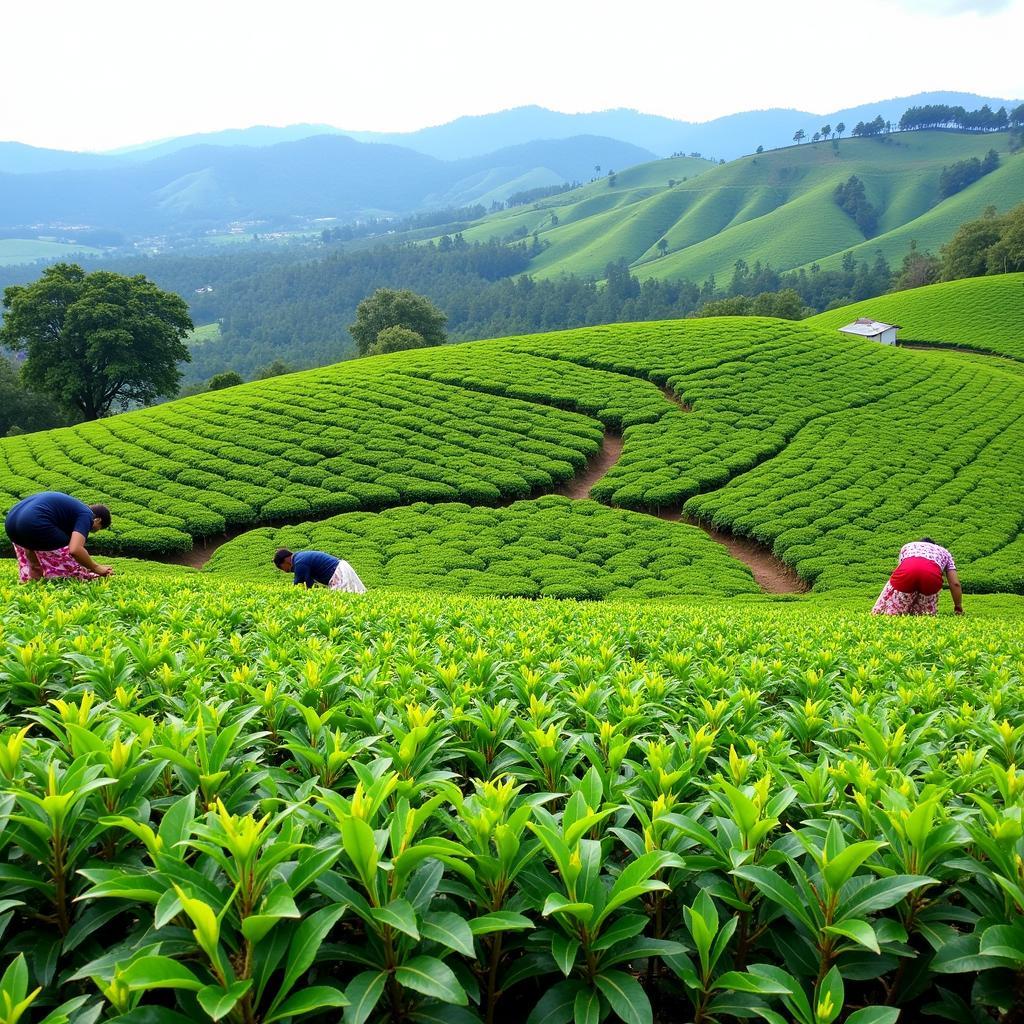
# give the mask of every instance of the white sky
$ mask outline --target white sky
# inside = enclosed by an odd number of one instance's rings
[[[860,103],[937,88],[1013,98],[1024,97],[1024,0],[584,0],[229,0],[47,0],[11,0],[0,23],[0,139],[60,148],[101,149],[199,131],[263,124],[322,122],[348,129],[410,130],[458,117],[533,103],[568,112],[624,107],[690,120],[704,120],[739,110],[783,106],[824,113]]]

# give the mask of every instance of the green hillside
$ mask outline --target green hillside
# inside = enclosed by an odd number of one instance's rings
[[[609,432],[623,431],[624,448],[588,491],[598,501],[642,512],[681,512],[769,547],[819,590],[878,585],[907,538],[930,533],[955,551],[965,584],[974,591],[1024,590],[1024,573],[1013,557],[1024,518],[1024,404],[1018,376],[972,362],[932,359],[795,322],[753,318],[712,318],[690,321],[608,326],[403,353],[277,378],[72,428],[0,440],[0,505],[46,487],[109,503],[116,511],[116,531],[96,542],[116,550],[166,552],[187,549],[192,539],[274,522],[300,523],[334,514],[442,502],[489,505],[551,493],[602,452]]]
[[[101,250],[89,246],[39,239],[0,238],[0,266],[10,266],[34,262],[38,260],[51,260],[57,258],[79,258],[99,255]]]
[[[517,230],[535,232],[547,248],[533,260],[532,272],[541,277],[565,273],[601,277],[607,262],[624,257],[639,277],[703,279],[730,276],[736,259],[769,263],[779,271],[818,263],[826,268],[848,250],[871,260],[879,248],[891,262],[898,263],[914,238],[922,248],[938,249],[963,221],[979,216],[991,204],[1004,211],[1024,199],[1024,156],[1009,154],[1007,134],[975,135],[923,130],[874,139],[849,139],[798,146],[742,158],[697,175],[671,160],[647,164],[617,176],[615,189],[600,181],[545,202],[540,209],[504,211],[486,218],[463,233],[470,240],[508,237]],[[982,157],[993,147],[1003,162],[997,170],[952,197],[941,199],[938,180],[944,166],[973,157]],[[833,191],[853,174],[864,182],[867,198],[879,212],[877,235],[868,239],[834,201]],[[669,246],[663,257],[657,243],[664,238]]]
[[[836,329],[860,317],[867,317],[901,326],[900,341],[922,342],[975,349],[1024,360],[1024,272],[958,280],[889,294],[819,314],[803,322],[824,329]]]

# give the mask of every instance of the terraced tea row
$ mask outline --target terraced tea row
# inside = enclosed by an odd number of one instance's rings
[[[208,567],[212,573],[253,580],[272,580],[277,573],[270,558],[278,546],[342,552],[370,588],[387,587],[487,595],[587,599],[629,599],[701,594],[728,596],[760,592],[749,571],[698,529],[606,507],[594,502],[552,496],[499,508],[473,508],[464,504],[418,504],[377,514],[351,513],[308,525],[248,531],[216,552]]]
[[[221,395],[203,396],[70,429],[6,439],[0,443],[0,507],[40,488],[66,490],[87,501],[104,500],[117,511],[113,538],[97,537],[100,547],[158,552],[188,549],[192,537],[221,533],[230,525],[293,519],[421,501],[462,500],[483,503],[522,497],[571,477],[600,446],[601,426],[592,420],[534,404],[494,399],[453,387],[346,364],[333,369],[295,375]]]
[[[1021,888],[1024,728],[1024,635],[1020,620],[884,621],[810,605],[567,603],[293,591],[125,566],[111,582],[21,587],[5,572],[0,589],[0,914],[2,986],[33,1022],[58,1005],[76,1022],[337,1021],[342,1005],[349,1024],[522,1019],[553,1022],[775,1019],[882,1024],[917,1019],[922,1006],[956,1020],[967,1005],[1005,1007],[1024,963],[1024,892]],[[793,1007],[826,1007],[805,1019]]]

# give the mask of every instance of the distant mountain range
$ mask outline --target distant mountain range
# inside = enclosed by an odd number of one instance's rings
[[[308,224],[318,218],[348,220],[503,200],[516,192],[593,177],[598,166],[603,174],[678,153],[730,160],[763,146],[767,149],[788,145],[799,128],[809,137],[823,125],[845,122],[848,132],[859,120],[897,120],[908,107],[929,104],[1013,106],[1019,101],[952,92],[928,92],[821,114],[783,109],[742,112],[699,124],[622,109],[570,115],[531,105],[404,133],[348,131],[322,124],[263,126],[188,135],[101,153],[68,152],[0,141],[0,234],[37,237],[71,225],[120,232],[131,238],[170,233],[186,235],[215,230],[233,222],[260,222],[263,230]]]
[[[625,109],[567,115],[537,106],[527,106],[481,116],[461,117],[449,123],[408,133],[347,132],[351,137],[368,142],[383,142],[400,145],[443,159],[457,159],[532,139],[559,138],[585,133],[620,139],[649,150],[661,157],[694,152],[726,161],[753,152],[759,144],[769,149],[790,144],[797,129],[803,128],[809,137],[824,124],[844,122],[850,129],[860,120],[870,120],[878,116],[896,122],[908,107],[930,104],[960,105],[974,110],[986,103],[995,108],[1020,102],[959,92],[927,92],[905,97],[894,98],[821,114],[782,108],[741,112],[705,122],[687,122]]]
[[[0,174],[0,229],[33,228],[46,225],[81,225],[121,231],[130,236],[209,230],[233,222],[262,222],[285,227],[290,221],[400,214],[422,209],[492,202],[517,191],[593,177],[595,165],[618,169],[651,160],[654,153],[626,142],[592,136],[532,142],[465,159],[446,162],[404,147],[360,142],[342,135],[318,135],[272,145],[200,145],[169,152],[153,159],[115,158],[113,164],[92,162],[112,159],[76,154],[83,162],[72,169]]]

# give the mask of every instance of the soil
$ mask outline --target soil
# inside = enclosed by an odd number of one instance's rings
[[[603,478],[620,457],[623,447],[623,440],[621,435],[607,430],[602,440],[602,446],[597,455],[589,461],[584,472],[559,486],[554,493],[574,499],[587,499],[591,489],[597,481]]]
[[[775,555],[765,545],[749,538],[739,537],[703,523],[678,511],[665,510],[654,514],[659,518],[671,522],[679,522],[700,528],[713,540],[726,548],[730,555],[750,567],[755,580],[765,593],[780,594],[806,593],[811,588],[794,570]]]

